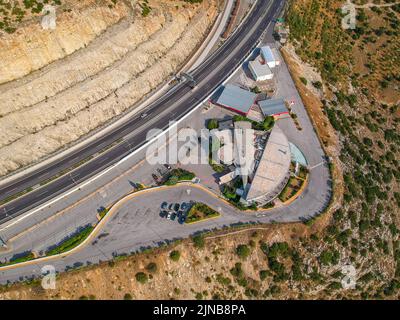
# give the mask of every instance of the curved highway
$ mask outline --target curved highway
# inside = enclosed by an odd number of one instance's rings
[[[100,172],[109,166],[117,162],[145,143],[148,130],[155,128],[163,129],[167,127],[170,121],[178,120],[194,108],[211,94],[237,67],[248,53],[254,48],[278,10],[282,8],[283,0],[258,0],[248,17],[230,38],[220,48],[192,73],[197,85],[193,91],[184,81],[146,109],[147,117],[143,118],[137,115],[98,140],[87,145],[80,149],[70,153],[65,157],[23,177],[0,187],[0,201],[54,177],[107,147],[121,141],[116,145],[75,169],[70,174],[66,174],[0,207],[0,223],[7,221],[51,199]]]

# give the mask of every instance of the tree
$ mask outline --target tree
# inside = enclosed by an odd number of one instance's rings
[[[300,81],[305,85],[307,85],[308,82],[306,78],[302,77],[300,77]]]
[[[204,237],[201,235],[197,235],[192,238],[194,245],[194,247],[201,249],[204,248],[205,244]]]
[[[215,119],[209,119],[207,123],[207,129],[210,130],[217,129],[218,127],[218,121]]]
[[[259,272],[260,280],[264,280],[268,277],[269,273],[267,270],[262,270]]]
[[[135,277],[137,281],[143,284],[145,284],[148,280],[148,275],[143,272],[139,272],[137,273],[136,273]]]
[[[150,272],[151,273],[156,273],[157,271],[157,264],[153,262],[151,262],[146,266],[146,270]]]
[[[314,81],[316,82],[312,82],[313,86],[318,89],[321,89],[322,87],[322,83],[319,81]]]
[[[250,250],[248,246],[246,245],[239,245],[238,247],[237,245],[236,251],[237,255],[242,259],[246,259],[250,254]]]
[[[170,256],[169,254],[170,259],[174,261],[178,261],[180,258],[180,252],[176,250],[172,250],[174,251],[171,251]]]
[[[263,129],[266,131],[272,128],[274,124],[275,120],[274,121],[274,117],[270,116],[269,116],[265,117],[265,118],[263,122]]]
[[[125,294],[123,299],[126,300],[132,300],[132,295],[128,293]]]

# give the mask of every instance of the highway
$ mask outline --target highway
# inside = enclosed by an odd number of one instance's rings
[[[233,72],[243,59],[255,46],[275,14],[282,6],[284,0],[258,0],[249,16],[234,34],[212,55],[202,64],[191,73],[198,85],[192,90],[186,82],[181,83],[151,105],[144,112],[148,114],[144,119],[137,115],[98,140],[70,153],[65,157],[39,170],[0,187],[0,201],[8,197],[56,176],[60,172],[72,167],[113,144],[120,142],[74,170],[0,207],[0,224],[5,222],[40,205],[100,172],[109,166],[117,162],[146,142],[146,135],[149,130],[154,128],[163,129],[167,128],[170,121],[178,120],[194,108],[205,99]]]

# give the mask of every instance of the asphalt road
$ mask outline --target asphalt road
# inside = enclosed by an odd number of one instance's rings
[[[62,272],[74,267],[98,263],[112,259],[115,255],[128,254],[140,251],[146,248],[155,247],[177,239],[184,239],[197,232],[201,232],[244,223],[263,223],[297,221],[304,211],[313,211],[317,208],[315,201],[311,201],[310,197],[317,192],[313,189],[304,196],[306,201],[296,201],[286,207],[277,208],[264,214],[256,214],[237,210],[223,201],[198,188],[189,186],[178,186],[149,193],[144,193],[137,198],[127,202],[111,217],[95,237],[82,249],[70,255],[50,261],[38,262],[28,265],[15,267],[7,270],[0,270],[0,284],[24,280],[41,275],[41,268],[46,265],[53,265],[58,272]],[[208,220],[190,225],[181,225],[176,221],[170,221],[159,217],[160,206],[163,201],[178,203],[193,201],[200,201],[219,211],[222,215],[218,218]],[[17,242],[26,245],[29,238],[24,237]],[[43,244],[45,239],[37,239],[37,243]],[[287,217],[291,218],[287,221]]]
[[[95,154],[123,138],[119,144],[102,153],[92,160],[87,162],[71,172],[0,207],[0,223],[7,221],[45,202],[93,176],[121,159],[145,143],[148,130],[155,128],[163,129],[167,127],[170,121],[178,120],[209,96],[240,63],[247,53],[253,49],[284,0],[258,0],[252,12],[236,32],[226,41],[224,45],[191,74],[198,84],[193,91],[187,83],[182,83],[178,85],[168,93],[154,103],[145,111],[148,115],[144,119],[138,115],[98,140],[37,171],[30,174],[0,188],[0,200],[24,190],[52,177]]]

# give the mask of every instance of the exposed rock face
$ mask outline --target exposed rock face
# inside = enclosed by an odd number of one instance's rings
[[[71,45],[57,46],[58,40],[36,40],[36,46],[44,48],[36,50],[38,57],[27,63],[27,59],[16,59],[14,66],[21,73],[0,72],[0,80],[25,74],[29,68],[18,67],[29,63],[34,69],[55,59],[63,58],[29,75],[17,82],[11,82],[0,86],[0,176],[36,161],[75,141],[125,111],[141,98],[160,84],[180,66],[201,42],[217,15],[216,0],[206,0],[200,5],[188,5],[180,1],[162,0],[148,2],[152,9],[149,16],[142,18],[140,8],[134,3],[131,9],[122,3],[115,9],[109,11],[97,9],[99,22],[93,22],[94,27],[90,33],[85,27],[90,19],[82,21],[82,30],[71,34]],[[72,27],[69,19],[57,15],[57,29],[66,24]],[[10,53],[15,43],[7,46],[6,51]],[[41,30],[39,34],[50,33],[55,31]],[[9,62],[7,70],[14,68]],[[71,54],[70,53],[83,46],[85,47]],[[93,39],[108,26],[107,30]]]
[[[116,23],[123,18],[129,13],[128,7],[123,3],[118,3],[114,8],[110,8],[106,5],[98,6],[94,0],[77,1],[69,1],[74,8],[71,12],[57,12],[57,19],[58,24],[56,30],[44,30],[40,23],[30,23],[24,27],[19,27],[14,34],[5,34],[0,37],[0,83],[17,79],[43,67],[56,60],[63,58],[75,51],[84,47],[110,26]]]

